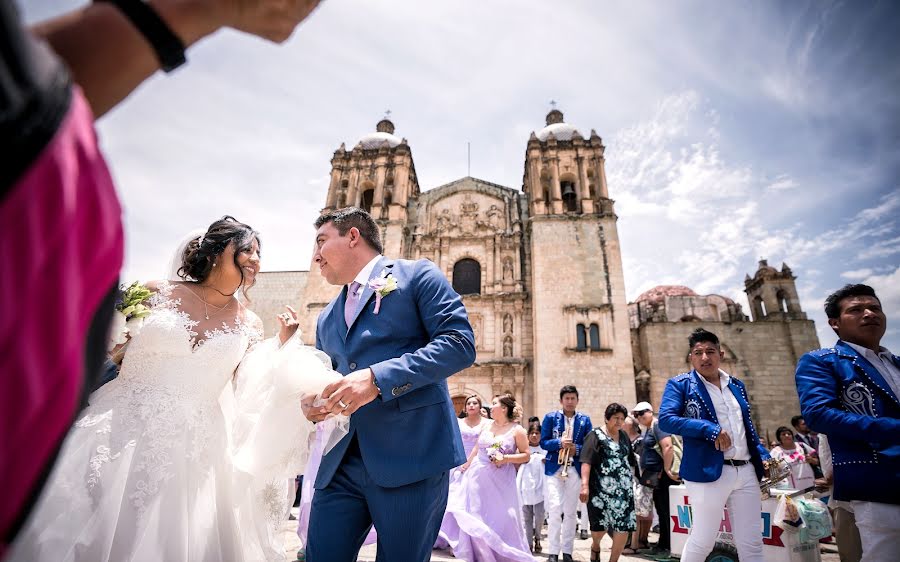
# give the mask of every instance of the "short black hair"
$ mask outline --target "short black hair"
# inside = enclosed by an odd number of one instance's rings
[[[560,390],[559,396],[561,400],[565,394],[574,393],[578,399],[579,395],[577,388],[573,385],[564,385]]]
[[[785,426],[781,426],[776,429],[775,435],[776,433],[776,441],[780,442],[780,437],[783,433],[787,433],[791,435],[793,438],[793,434],[792,430]]]
[[[627,409],[622,404],[618,403],[611,403],[606,407],[605,414],[605,419],[608,420],[612,418],[616,413],[622,413],[627,419],[628,415]]]
[[[825,299],[824,308],[827,318],[831,319],[835,319],[839,318],[841,311],[840,305],[841,301],[847,298],[857,296],[868,296],[873,297],[881,302],[877,296],[873,288],[864,284],[848,284],[831,294]]]
[[[718,348],[719,346],[719,338],[713,333],[702,328],[697,328],[689,335],[689,349],[693,349],[696,344],[703,342],[711,343]]]
[[[536,416],[532,416],[528,418],[528,424],[536,422],[539,423],[541,422],[540,418]]]
[[[799,421],[804,420],[804,416],[800,415],[796,415],[791,418],[791,423],[794,428],[798,428],[799,426]]]
[[[325,212],[313,223],[316,229],[327,223],[331,222],[338,231],[341,236],[345,236],[351,228],[357,228],[368,245],[379,253],[383,253],[383,246],[381,241],[379,228],[369,213],[359,207],[347,207],[341,209]]]

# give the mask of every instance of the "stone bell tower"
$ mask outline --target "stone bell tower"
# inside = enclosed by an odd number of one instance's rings
[[[335,152],[331,161],[332,169],[325,210],[330,210],[347,206],[357,206],[369,211],[381,228],[385,255],[400,257],[407,255],[409,249],[404,246],[404,230],[408,221],[407,205],[410,200],[416,200],[420,193],[411,151],[406,140],[394,135],[395,125],[386,117],[376,125],[376,132],[365,134],[349,152],[343,143]]]
[[[408,254],[405,232],[407,228],[409,202],[418,200],[420,192],[410,148],[406,140],[394,135],[395,125],[386,117],[376,125],[376,131],[364,135],[349,152],[343,142],[334,153],[329,187],[323,212],[349,206],[355,206],[368,210],[380,227],[385,256],[404,259]],[[311,263],[301,306],[301,327],[304,343],[314,344],[316,319],[321,311],[341,289],[327,284],[315,263]]]
[[[559,389],[566,384],[576,384],[581,396],[580,409],[601,420],[606,405],[613,401],[633,405],[635,394],[634,376],[621,253],[613,204],[609,197],[605,171],[604,144],[594,130],[587,138],[575,127],[565,122],[562,112],[554,108],[546,115],[546,127],[530,136],[526,149],[523,190],[528,199],[530,252],[533,268],[530,290],[533,296],[535,394],[537,410],[546,412],[559,407]]]
[[[745,290],[750,306],[753,321],[770,320],[804,320],[808,318],[801,308],[795,282],[796,278],[787,264],[782,264],[780,273],[776,268],[768,265],[767,260],[761,258],[758,269],[752,278],[748,274],[745,279]]]

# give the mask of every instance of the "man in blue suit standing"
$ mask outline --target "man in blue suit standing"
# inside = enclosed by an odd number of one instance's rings
[[[660,406],[659,425],[664,431],[683,436],[683,456],[679,475],[684,480],[692,505],[692,528],[681,557],[681,562],[703,562],[713,549],[722,517],[723,509],[727,503],[738,555],[742,562],[764,562],[760,529],[761,499],[759,480],[764,476],[764,461],[771,457],[761,444],[750,416],[750,407],[744,384],[719,368],[723,353],[716,335],[699,327],[689,336],[691,371],[676,376],[668,381]]]
[[[834,496],[836,500],[849,501],[853,509],[862,544],[862,561],[896,560],[900,549],[900,415],[900,359],[879,344],[887,328],[886,316],[874,290],[866,285],[847,285],[826,298],[825,309],[829,324],[840,338],[833,348],[821,349],[805,354],[797,364],[796,381],[803,417],[814,431],[826,434],[832,453]]]
[[[579,457],[585,437],[592,429],[591,419],[585,414],[576,412],[579,396],[577,388],[572,385],[566,385],[560,389],[560,401],[561,409],[545,415],[542,424],[540,446],[548,452],[545,461],[545,492],[548,514],[549,562],[556,562],[561,554],[563,562],[571,562],[576,528],[576,514],[581,486]],[[569,457],[564,467],[560,462],[560,455]]]
[[[317,233],[314,259],[329,284],[343,286],[340,294],[322,311],[317,322],[316,346],[331,357],[333,367],[345,377],[323,389],[326,405],[308,416],[316,422],[330,413],[351,415],[349,433],[323,458],[316,479],[306,555],[310,562],[354,562],[373,522],[378,531],[377,561],[428,561],[447,503],[449,470],[464,463],[466,459],[445,379],[475,362],[474,335],[461,300],[438,268],[429,260],[394,260],[383,257],[378,227],[369,214],[355,207],[324,213],[316,222]]]

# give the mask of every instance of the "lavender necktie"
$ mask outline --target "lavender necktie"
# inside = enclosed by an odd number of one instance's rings
[[[345,303],[344,314],[346,324],[349,329],[358,306],[360,298],[358,291],[361,285],[359,282],[353,281],[349,287]]]

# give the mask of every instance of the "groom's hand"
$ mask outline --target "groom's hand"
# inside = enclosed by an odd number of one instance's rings
[[[378,389],[373,382],[374,376],[371,369],[367,368],[348,374],[339,381],[326,386],[322,393],[322,397],[326,399],[326,403],[322,409],[322,413],[329,413],[350,415],[361,407],[375,399],[378,394]]]

